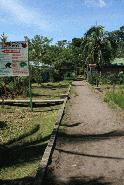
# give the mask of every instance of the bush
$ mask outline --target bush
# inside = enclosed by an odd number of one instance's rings
[[[28,77],[4,77],[6,78],[1,78],[0,81],[0,97],[2,98],[6,98],[10,97],[13,98],[20,95],[26,96],[28,95],[28,91],[29,81]]]
[[[100,80],[102,84],[114,84],[112,83],[119,84],[123,84],[124,82],[124,74],[122,70],[121,72],[117,74],[117,73],[112,74],[114,73],[108,73],[101,76]]]
[[[92,85],[97,85],[98,87],[100,80],[100,75],[97,71],[96,73],[93,73],[89,75],[89,83],[94,84]]]

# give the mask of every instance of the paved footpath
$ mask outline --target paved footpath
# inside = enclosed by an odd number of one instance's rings
[[[103,102],[97,94],[93,92],[91,88],[84,82],[77,82],[79,81],[73,83],[75,90],[77,95],[70,99],[70,104],[69,109],[66,116],[67,117],[65,127],[66,128],[64,132],[60,130],[59,136],[57,140],[56,146],[52,158],[52,162],[44,182],[44,185],[124,185],[124,122],[119,120],[116,115],[116,113],[109,108],[107,104]]]

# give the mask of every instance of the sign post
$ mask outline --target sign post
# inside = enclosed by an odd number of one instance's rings
[[[0,77],[13,76],[29,76],[29,87],[30,105],[32,111],[32,100],[31,83],[30,67],[29,62],[29,56],[28,41],[18,41],[16,42],[0,42]]]
[[[29,102],[31,110],[32,112],[33,110],[32,97],[32,92],[31,79],[31,72],[29,60],[29,48],[28,51],[28,61],[29,75],[29,92],[30,104]]]
[[[32,92],[31,83],[31,79],[29,75],[29,92],[30,102],[30,106],[32,112],[33,110],[32,97]]]

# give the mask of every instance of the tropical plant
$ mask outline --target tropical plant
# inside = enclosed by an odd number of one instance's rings
[[[85,34],[82,44],[83,53],[86,64],[92,63],[96,63],[98,67],[99,66],[103,66],[102,65],[110,63],[110,61],[112,57],[112,50],[111,43],[108,39],[108,37],[105,31],[103,26],[94,26],[90,28]]]

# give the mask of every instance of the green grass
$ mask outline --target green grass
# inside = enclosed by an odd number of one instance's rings
[[[32,90],[33,98],[51,99],[55,99],[60,98],[62,94],[66,94],[67,92],[67,90],[71,81],[63,81],[61,82],[57,82],[51,83],[53,82],[45,83],[41,83],[41,85],[35,84],[32,85]]]
[[[61,105],[45,107],[35,108],[32,113],[29,108],[25,107],[9,106],[5,105],[4,107],[0,106],[0,180],[3,184],[7,185],[12,184],[22,185],[33,184],[33,181],[29,179],[34,174],[36,174],[39,164],[49,139],[55,123],[58,111]],[[32,84],[33,98],[50,99],[60,98],[61,94],[65,94],[71,81],[61,81],[63,82],[51,83],[43,83],[40,85],[36,84]],[[22,98],[21,96],[17,98]]]
[[[13,107],[12,109],[8,105],[7,109],[6,106],[4,109],[0,107],[0,179],[4,181],[3,182],[7,179],[14,182],[15,180],[19,178],[21,179],[28,176],[32,176],[32,174],[36,173],[36,171],[39,165],[39,161],[40,161],[46,146],[49,139],[55,123],[57,114],[60,107],[61,106],[54,106],[42,108],[36,108],[35,107],[34,112],[30,112],[27,108],[23,108]]]
[[[109,104],[114,105],[114,104],[123,109],[124,109],[124,85],[118,85],[115,87],[115,91],[116,92],[112,93],[112,87],[110,86],[108,87],[107,85],[107,90],[105,91],[105,95],[104,100],[109,103]],[[105,86],[104,87],[105,89]]]

